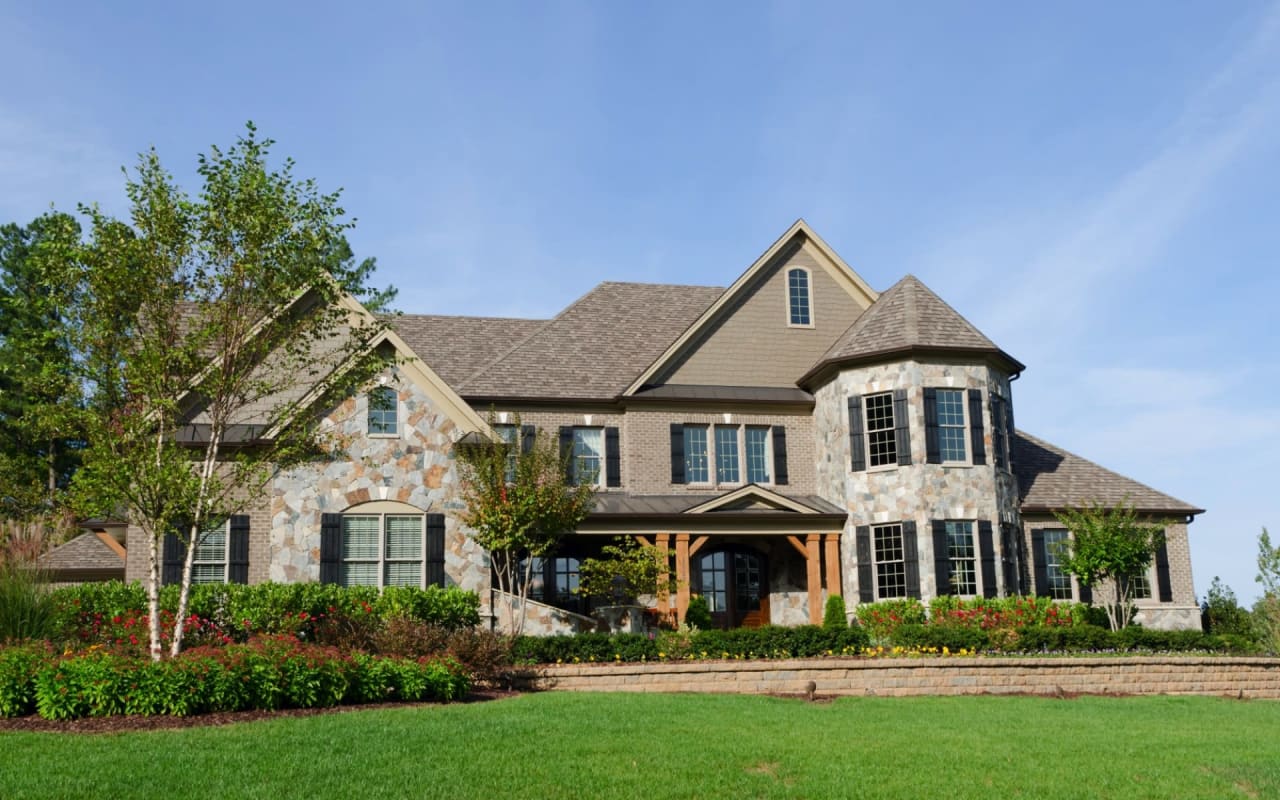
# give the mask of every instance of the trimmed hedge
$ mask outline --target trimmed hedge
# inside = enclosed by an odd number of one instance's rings
[[[1101,652],[1187,652],[1250,653],[1255,649],[1250,642],[1242,637],[1207,635],[1197,630],[1168,631],[1143,628],[1134,624],[1115,633],[1106,628],[1087,624],[1073,625],[1030,625],[1016,629],[983,629],[941,624],[914,624],[900,626],[891,637],[891,644],[902,648],[928,651],[946,648],[953,652],[960,650],[1028,654],[1053,652],[1076,653]]]
[[[0,716],[22,716],[35,712],[47,719],[63,720],[91,716],[154,714],[181,716],[212,712],[255,709],[304,708],[387,701],[456,700],[466,695],[472,683],[469,674],[453,659],[398,659],[356,653],[351,655],[284,636],[255,638],[244,644],[191,649],[174,658],[156,662],[97,648],[71,656],[57,656],[37,645],[0,650]]]
[[[587,633],[570,636],[521,636],[513,642],[512,659],[518,663],[631,662],[689,658],[767,658],[812,657],[859,652],[869,643],[866,633],[857,627],[830,628],[814,625],[795,627],[768,626],[727,630],[718,629],[664,633],[654,640],[640,634],[619,634]]]

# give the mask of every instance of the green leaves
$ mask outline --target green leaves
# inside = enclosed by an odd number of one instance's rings
[[[1059,555],[1063,569],[1077,577],[1082,583],[1093,587],[1105,582],[1111,585],[1110,599],[1103,598],[1113,630],[1125,627],[1131,617],[1132,605],[1130,578],[1145,574],[1164,538],[1163,529],[1167,522],[1140,519],[1132,505],[1122,502],[1111,508],[1097,502],[1084,509],[1067,508],[1055,515],[1071,532],[1071,539],[1062,545]]]

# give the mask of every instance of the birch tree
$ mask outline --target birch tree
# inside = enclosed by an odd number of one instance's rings
[[[1100,592],[1098,597],[1107,614],[1112,631],[1127,627],[1134,608],[1132,578],[1145,574],[1164,538],[1163,529],[1168,522],[1141,520],[1131,505],[1123,501],[1112,507],[1096,503],[1084,508],[1068,508],[1056,514],[1057,519],[1070,530],[1071,538],[1061,543],[1060,557],[1063,569],[1074,575],[1087,586],[1110,589],[1109,593]]]
[[[278,470],[320,456],[333,445],[311,422],[310,409],[325,407],[364,385],[388,362],[376,346],[386,324],[368,312],[380,310],[392,294],[369,288],[374,260],[355,261],[344,235],[353,225],[339,204],[339,193],[321,193],[313,181],[296,179],[291,159],[275,170],[267,163],[272,141],[258,138],[254,125],[226,151],[215,147],[198,159],[201,192],[193,199],[179,188],[154,151],[143,154],[126,184],[132,218],[124,224],[90,207],[91,237],[78,261],[75,278],[84,286],[75,325],[93,401],[88,448],[75,484],[84,503],[125,516],[141,531],[146,550],[150,652],[157,660],[163,654],[158,609],[163,536],[175,532],[185,548],[178,608],[170,646],[173,655],[181,649],[196,547],[206,533],[264,495]]]

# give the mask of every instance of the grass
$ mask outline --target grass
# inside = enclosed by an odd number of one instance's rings
[[[1280,797],[1280,703],[1189,697],[1043,699],[1030,697],[848,698],[828,704],[749,696],[545,693],[489,703],[367,711],[205,728],[105,735],[0,733],[0,797],[292,797],[543,798],[688,798],[718,796],[765,798],[1108,798]]]

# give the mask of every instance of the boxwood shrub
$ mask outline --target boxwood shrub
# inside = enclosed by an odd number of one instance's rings
[[[525,636],[517,638],[513,644],[512,656],[515,663],[587,663],[652,661],[667,658],[766,658],[813,657],[831,654],[849,654],[860,652],[868,643],[867,635],[861,628],[826,628],[815,624],[795,627],[771,626],[725,630],[713,629],[681,634],[670,634],[654,640],[639,634],[615,634],[591,633],[545,637]]]

